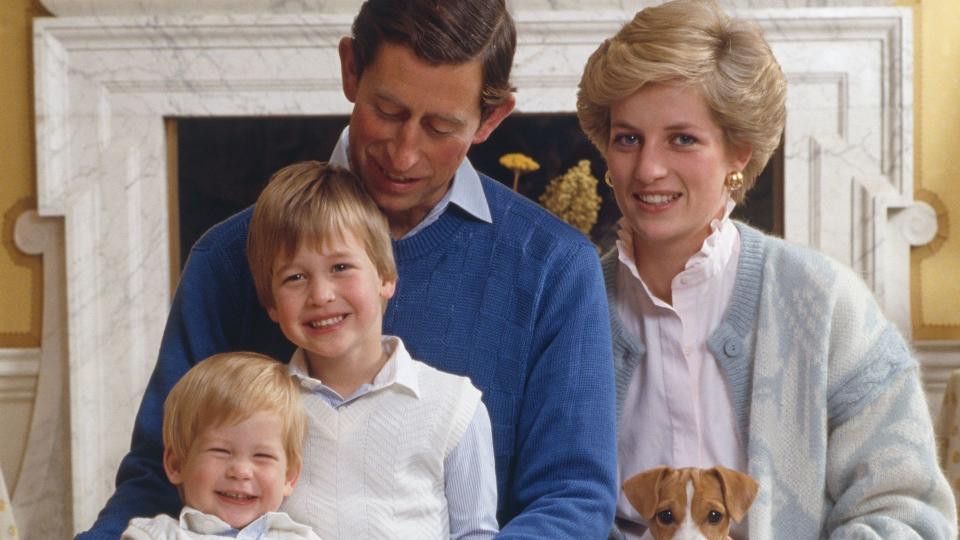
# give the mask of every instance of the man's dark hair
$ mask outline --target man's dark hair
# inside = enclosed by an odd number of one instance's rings
[[[409,47],[419,59],[433,65],[460,64],[480,58],[482,67],[481,112],[483,119],[497,106],[508,100],[513,90],[509,80],[516,43],[516,30],[504,0],[366,0],[352,25],[354,58],[358,77],[362,76],[364,68],[373,63],[380,46],[383,42]]]

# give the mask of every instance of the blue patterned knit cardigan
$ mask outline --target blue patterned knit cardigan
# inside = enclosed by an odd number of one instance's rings
[[[957,536],[956,506],[949,486],[938,466],[933,431],[914,358],[894,326],[884,318],[867,287],[853,272],[820,253],[763,234],[738,222],[742,242],[734,290],[727,313],[707,344],[726,377],[742,442],[748,453],[748,472],[761,484],[759,493],[748,515],[750,539],[797,540],[823,538],[904,538],[951,539]],[[603,257],[614,346],[618,420],[630,412],[621,410],[630,378],[645,355],[644,344],[624,329],[616,310],[618,255],[616,248]]]

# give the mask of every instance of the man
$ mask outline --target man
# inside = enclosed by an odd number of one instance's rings
[[[368,0],[354,22],[352,36],[339,44],[344,94],[354,105],[349,124],[330,160],[353,169],[389,221],[399,275],[398,287],[384,317],[384,332],[401,336],[413,356],[441,369],[469,377],[481,391],[491,419],[499,496],[498,513],[502,538],[606,538],[616,501],[614,392],[607,304],[595,248],[583,237],[535,205],[474,170],[465,156],[470,145],[484,141],[514,107],[509,78],[515,46],[515,30],[503,0]],[[277,358],[289,358],[292,349],[258,304],[244,254],[250,208],[214,227],[194,246],[174,299],[157,363],[137,416],[131,449],[118,471],[117,489],[92,530],[80,538],[115,538],[131,516],[178,512],[179,498],[162,473],[162,404],[170,388],[195,362],[216,352],[241,349],[260,351]]]

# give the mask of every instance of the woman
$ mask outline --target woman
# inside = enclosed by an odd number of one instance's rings
[[[604,257],[617,375],[619,480],[659,465],[708,467],[718,465],[746,472],[760,483],[760,491],[745,522],[732,530],[733,537],[762,539],[855,538],[955,538],[956,514],[953,496],[937,465],[933,433],[915,362],[897,330],[881,314],[870,292],[852,272],[815,251],[769,237],[729,217],[736,202],[741,202],[779,142],[785,118],[785,80],[757,26],[725,16],[715,4],[702,0],[678,0],[643,10],[591,56],[580,83],[578,114],[582,127],[609,163],[607,178],[623,215],[616,248]],[[616,525],[629,538],[644,534],[643,521],[621,494]]]

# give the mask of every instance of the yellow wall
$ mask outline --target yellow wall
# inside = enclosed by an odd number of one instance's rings
[[[960,215],[960,192],[957,188],[957,181],[960,177],[960,107],[960,35],[957,31],[960,24],[960,3],[956,0],[901,0],[901,4],[914,6],[915,24],[919,39],[917,52],[915,126],[917,130],[916,147],[916,178],[917,198],[931,204],[938,213],[939,230],[937,238],[928,246],[914,250],[912,258],[912,314],[915,339],[960,339],[960,236],[956,225],[951,229],[951,217],[955,221]]]
[[[43,13],[43,8],[34,0],[3,0],[0,4],[0,105],[0,215],[3,219],[0,240],[0,341],[0,348],[13,347],[36,347],[40,345],[42,277],[39,256],[25,256],[13,245],[13,229],[16,218],[24,211],[35,207],[35,182],[31,43],[30,32],[32,17]]]
[[[30,34],[32,17],[47,14],[35,0],[0,0],[0,216],[2,223],[0,230],[0,349],[40,346],[42,286],[42,270],[40,256],[26,256],[13,245],[14,222],[23,211],[36,208],[35,191],[31,41]],[[7,487],[12,494],[16,488],[20,465],[26,443],[33,403],[24,399],[8,399],[0,401],[0,416],[4,434],[0,439],[0,462]]]

